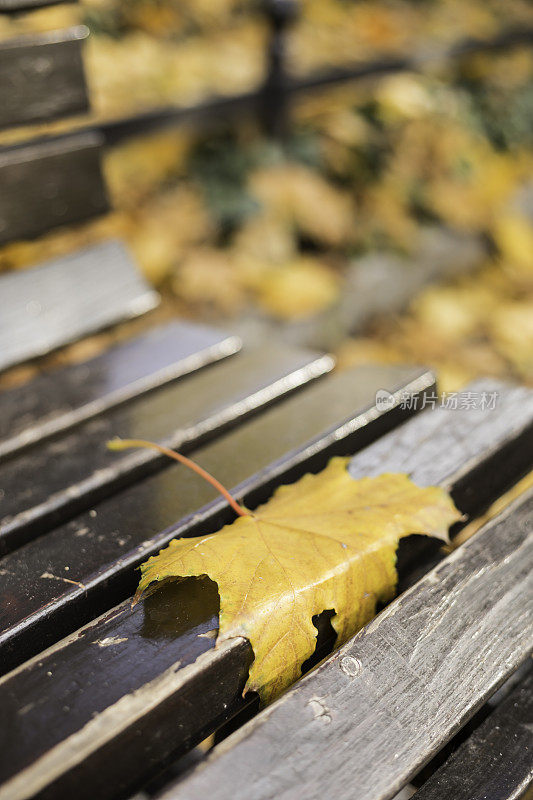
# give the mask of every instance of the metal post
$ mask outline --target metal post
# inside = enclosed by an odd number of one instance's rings
[[[289,95],[287,91],[286,48],[286,36],[287,28],[297,15],[299,8],[298,0],[266,0],[264,7],[271,26],[271,34],[268,51],[267,73],[260,100],[260,114],[262,123],[268,135],[282,139],[288,135],[290,124],[290,116]]]

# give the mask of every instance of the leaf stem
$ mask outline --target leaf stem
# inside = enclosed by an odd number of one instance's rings
[[[193,461],[180,453],[162,445],[145,440],[138,439],[121,439],[117,437],[106,444],[109,450],[119,451],[131,448],[140,448],[153,449],[186,466],[212,485],[228,502],[234,510],[240,516],[251,516],[250,512],[243,508],[232,496],[229,492],[217,479],[204,469]]]

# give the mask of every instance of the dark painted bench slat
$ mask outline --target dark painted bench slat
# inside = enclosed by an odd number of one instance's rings
[[[533,537],[531,529],[533,495],[531,491],[461,547],[392,604],[360,633],[272,707],[231,736],[205,766],[161,795],[161,800],[209,797],[215,800],[247,798],[248,787],[254,786],[254,798],[322,798],[326,790],[338,800],[389,800],[455,734],[491,694],[533,649]]]
[[[0,320],[0,370],[51,351],[72,341],[116,323],[142,314],[155,307],[159,301],[159,295],[152,290],[137,270],[125,248],[119,241],[110,240],[56,260],[46,262],[34,268],[0,276],[0,294],[2,305]]]
[[[79,26],[66,31],[34,35],[14,40],[0,42],[0,128],[12,127],[84,113],[89,107],[82,57],[82,46],[89,33],[85,26]]]
[[[533,782],[533,672],[530,666],[528,674],[488,717],[426,782],[414,796],[416,800],[487,800],[517,800],[524,797],[527,790]]]
[[[138,579],[134,569],[150,555],[159,551],[178,531],[183,535],[206,529],[215,530],[227,518],[228,508],[210,486],[180,467],[172,467],[133,486],[0,561],[0,666],[4,672],[132,594]],[[268,496],[276,482],[292,479],[307,468],[319,468],[326,457],[336,452],[353,452],[391,428],[409,414],[398,407],[399,397],[387,414],[380,415],[373,406],[377,389],[396,386],[416,396],[434,386],[431,372],[395,367],[365,367],[320,381],[196,451],[193,457],[232,487],[244,482],[236,492],[248,502],[257,502],[261,495]],[[311,439],[320,432],[315,444]]]
[[[85,362],[56,369],[43,373],[29,383],[0,394],[0,459],[61,431],[68,429],[109,409],[194,371],[237,352],[242,346],[238,338],[205,326],[184,322],[172,322],[110,349],[98,356]]]
[[[133,790],[172,754],[187,749],[229,717],[243,704],[239,697],[251,659],[250,646],[243,640],[232,640],[214,651],[211,630],[217,626],[218,598],[212,584],[172,584],[132,610],[127,602],[5,678],[0,684],[0,699],[9,716],[17,715],[17,743],[10,739],[13,755],[5,752],[4,778],[28,767],[18,778],[20,792],[10,785],[10,800],[26,797],[28,785],[35,791],[49,785],[38,797],[59,798],[76,788],[79,796],[108,798],[114,792]],[[482,444],[475,459],[470,459],[468,452],[456,450],[457,463],[446,463],[440,476],[443,483],[465,482],[470,474],[473,495],[495,466],[495,450],[502,441],[502,429],[490,437],[494,420],[489,413],[484,425],[481,419],[473,426]],[[345,424],[326,436],[321,450],[316,444],[302,447],[298,470],[288,466],[290,480],[310,469],[319,469],[329,456],[355,444],[365,425],[359,417],[351,427]],[[420,437],[410,443],[413,471],[420,453],[424,464],[425,433],[422,428]],[[245,491],[236,492],[251,506],[265,497],[265,490]],[[453,433],[453,413],[438,434],[443,449]],[[518,414],[525,397],[519,389],[505,406]],[[367,457],[371,468],[374,445],[370,445],[356,457],[362,465]],[[519,435],[515,424],[508,418],[508,439]],[[273,489],[268,470],[261,472],[268,489]],[[324,762],[313,750],[317,770],[323,770]],[[242,783],[245,794],[261,784]],[[272,431],[285,434],[276,419]],[[329,406],[320,397],[320,414]],[[29,765],[40,755],[42,759],[34,769]],[[334,379],[323,382],[322,387],[331,387]],[[58,696],[66,704],[58,711]],[[278,733],[281,749],[285,735]],[[25,714],[17,714],[24,701]],[[275,706],[259,719],[267,719]],[[268,413],[284,411],[282,405]],[[352,797],[355,781],[348,785]],[[45,741],[43,725],[50,733]],[[294,464],[294,456],[288,455],[289,464]],[[382,470],[390,468],[385,458]],[[320,385],[298,397],[318,390]],[[286,416],[286,426],[294,419]],[[389,463],[394,468],[394,452]],[[283,796],[275,791],[270,796]]]
[[[164,441],[170,446],[189,451],[192,446],[310,380],[326,373],[334,366],[330,356],[317,356],[302,350],[266,345],[256,349],[249,349],[227,363],[216,365],[98,417],[42,444],[38,443],[0,466],[0,486],[4,493],[0,501],[0,552],[8,552],[116,491],[168,463],[167,458],[153,451],[109,452],[105,443],[114,436]]]
[[[73,2],[74,4],[78,0],[0,0],[0,13],[15,13],[34,10],[43,7]]]
[[[196,453],[200,462],[220,475],[229,485],[245,479],[235,494],[253,503],[282,479],[290,480],[310,468],[317,468],[333,453],[357,449],[391,427],[408,412],[399,409],[400,390],[396,396],[396,406],[380,415],[372,403],[378,388],[394,388],[418,395],[434,385],[431,373],[394,367],[357,369],[317,383],[230,432]],[[89,651],[85,634],[72,638],[82,646],[59,647],[68,657],[71,671],[65,684],[63,667],[51,665],[49,670],[61,684],[62,707],[67,705],[73,712],[65,716],[59,728],[52,722],[49,738],[39,737],[40,721],[28,737],[21,731],[24,747],[16,747],[18,760],[11,772],[19,769],[36,755],[35,747],[48,748],[88,720],[94,710],[103,710],[129,691],[140,688],[174,664],[177,651],[185,664],[213,646],[213,639],[196,636],[216,626],[217,594],[203,589],[185,593],[182,617],[179,597],[173,597],[177,608],[158,626],[162,608],[158,605],[150,622],[147,610],[139,605],[131,614],[128,603],[109,614],[89,632]],[[117,497],[98,506],[96,516],[81,519],[93,527],[86,554],[104,543],[98,534],[119,525],[123,536],[133,533],[141,541],[152,532],[146,527],[150,519],[155,533],[137,549],[117,560],[137,562],[172,538],[173,532],[157,533],[160,508],[179,533],[216,528],[221,518],[229,519],[227,503],[219,499],[193,515],[192,511],[213,498],[214,492],[178,465],[165,472],[138,485],[138,506],[132,489]],[[14,692],[25,697],[20,703],[30,714],[28,687],[41,679],[40,655],[31,668],[22,667],[13,692],[10,681],[0,685],[0,695],[11,705]],[[234,664],[236,675],[213,685],[213,693],[233,687],[231,697],[236,696],[243,668],[238,659]],[[117,664],[124,651],[112,649],[117,637],[128,649],[125,681],[121,669],[101,680],[102,671]],[[63,542],[63,555],[75,558],[88,532],[68,550]],[[205,717],[210,704],[208,692],[198,712]],[[15,565],[6,558],[4,574],[8,581]],[[44,721],[51,698],[40,709]],[[23,585],[19,585],[16,601],[24,596]],[[78,668],[84,662],[86,671],[83,678]],[[25,714],[18,718],[25,724],[31,720]],[[134,588],[136,577],[131,573],[130,588]],[[42,580],[41,585],[47,585],[62,582]],[[78,666],[70,659],[78,652]],[[121,635],[115,634],[115,625],[121,626]],[[109,567],[117,568],[116,555]],[[155,748],[153,762],[161,757]],[[134,530],[136,518],[141,531]],[[92,641],[104,642],[93,648]],[[255,468],[259,472],[247,478]],[[126,635],[124,625],[130,626]]]
[[[45,233],[54,227],[82,222],[107,212],[109,207],[100,161],[103,138],[98,132],[68,134],[54,138],[43,139],[0,150],[0,182],[2,189],[0,196],[0,245],[15,240],[33,238]]]

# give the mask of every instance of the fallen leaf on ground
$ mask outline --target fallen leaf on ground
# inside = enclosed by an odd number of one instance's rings
[[[404,474],[385,474],[374,478],[352,479],[347,470],[348,458],[333,458],[321,473],[306,475],[292,485],[279,487],[268,502],[247,516],[241,516],[217,533],[199,537],[173,540],[166,549],[143,564],[137,599],[158,587],[153,582],[205,575],[217,583],[221,602],[218,642],[242,636],[250,640],[255,656],[245,689],[258,691],[263,702],[270,702],[301,675],[301,665],[314,651],[317,635],[311,617],[331,608],[336,611],[331,623],[337,633],[337,645],[342,644],[374,616],[377,604],[393,598],[396,584],[396,551],[400,538],[413,533],[426,534],[448,541],[447,528],[460,517],[450,497],[440,488],[418,488]]]
[[[255,293],[259,306],[267,312],[282,319],[301,319],[321,312],[334,304],[339,295],[339,277],[318,260],[308,257],[300,257],[280,265],[272,266],[263,273],[261,280],[257,281]]]

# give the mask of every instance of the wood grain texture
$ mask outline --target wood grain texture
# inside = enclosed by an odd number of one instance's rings
[[[0,317],[0,370],[24,361],[47,353],[65,344],[118,322],[143,314],[157,305],[159,297],[140,275],[125,248],[119,241],[112,240],[85,249],[63,258],[46,262],[35,268],[0,276],[0,295],[2,299],[2,313]]]
[[[99,132],[74,133],[58,137],[38,140],[0,150],[0,182],[2,189],[0,196],[0,245],[14,240],[34,238],[58,226],[78,223],[107,212],[109,207],[101,165],[101,148],[104,140]]]
[[[161,442],[187,453],[193,445],[205,440],[309,381],[330,371],[334,363],[329,356],[319,356],[294,348],[285,348],[281,354],[278,347],[266,345],[258,348],[246,350],[236,358],[169,385],[87,422],[46,442],[37,444],[0,465],[0,485],[5,493],[0,500],[0,553],[9,552],[127,485],[134,483],[141,477],[168,465],[168,458],[151,450],[137,450],[118,453],[109,451],[105,443],[115,436]]]
[[[533,672],[531,666],[527,675],[488,717],[426,782],[415,795],[415,800],[486,800],[487,796],[494,800],[517,800],[522,797],[533,782]]]
[[[63,797],[71,793],[102,798],[137,785],[140,779],[160,767],[170,753],[182,752],[235,712],[251,658],[250,648],[245,641],[222,652],[213,650],[214,639],[209,633],[217,625],[218,595],[214,583],[171,584],[153,605],[148,601],[131,610],[129,601],[0,681],[0,702],[15,734],[4,737],[0,751],[2,778],[29,767],[39,755],[52,758],[45,782],[53,784],[42,796]],[[381,414],[370,404],[377,388],[396,385],[388,381],[410,373],[412,382],[403,381],[397,390],[421,392],[434,380],[430,374],[395,368],[365,368],[322,381],[226,435],[221,441],[202,449],[200,462],[212,468],[214,463],[227,483],[256,466],[258,473],[243,483],[240,492],[252,503],[262,491],[270,492],[272,479],[284,473],[293,476],[346,447],[352,450],[398,419],[393,408]],[[198,502],[194,487],[200,484],[179,466],[152,499],[151,508]],[[112,520],[100,505],[92,522],[100,522],[100,530],[108,532],[115,524],[123,522],[122,533],[127,536],[140,506],[150,505],[149,494],[141,495],[139,507],[130,509],[125,501],[117,506],[117,518]],[[211,518],[199,512],[185,519],[174,534],[186,533],[196,526],[218,525],[213,512],[227,511],[227,504],[218,502],[210,505]],[[21,780],[24,792],[33,791],[33,780],[42,782],[42,760],[32,779],[27,772]],[[347,418],[346,413],[359,398],[364,407]],[[328,417],[337,411],[337,424],[328,426]],[[154,548],[154,542],[143,542],[144,547]]]
[[[173,465],[104,501],[68,523],[31,542],[0,561],[0,669],[6,671],[132,594],[138,580],[136,567],[150,555],[155,554],[175,536],[216,530],[232,518],[232,511],[212,487],[180,465]],[[433,389],[435,376],[424,370],[395,367],[362,367],[316,382],[280,403],[194,450],[194,458],[226,484],[234,487],[233,494],[251,507],[265,500],[279,483],[295,480],[308,470],[320,470],[331,456],[353,453],[389,430],[411,412],[399,409],[400,391],[418,395]],[[376,391],[381,387],[397,388],[396,406],[380,413],[374,405]]]
[[[238,338],[205,326],[183,322],[172,322],[110,349],[93,359],[42,373],[29,383],[0,394],[0,460],[60,432],[67,430],[110,409],[237,352],[242,345]]]
[[[115,793],[133,791],[174,753],[182,753],[244,706],[236,686],[242,687],[251,658],[250,646],[243,640],[233,640],[215,651],[212,630],[217,627],[218,599],[212,583],[199,587],[195,582],[169,585],[131,611],[127,602],[5,677],[0,684],[0,700],[9,716],[18,713],[2,754],[2,778],[16,781],[3,787],[8,800],[28,798],[30,791],[40,798],[61,798],[76,790],[77,796],[106,798]],[[319,469],[332,453],[342,453],[344,446],[352,447],[364,430],[361,419],[335,426],[324,438],[321,452],[317,446],[319,438],[300,449],[300,467],[294,471],[295,451],[279,462],[274,485],[279,484],[284,469],[291,480],[309,469]],[[424,601],[411,622],[415,632],[402,623],[400,632],[405,629],[404,650],[410,653],[416,644],[416,621],[429,633],[447,613],[448,580],[457,580],[460,588],[465,582],[454,568],[430,584],[440,605],[437,613]],[[398,696],[412,685],[419,701],[422,687],[412,679],[411,671],[402,669],[402,654],[384,644],[382,656],[387,679],[382,688],[399,686],[380,717],[388,731],[397,734],[397,727],[390,720]],[[239,776],[254,768],[253,760],[226,779],[231,791],[248,799],[251,785],[255,796],[282,797],[278,784],[268,785],[268,778],[252,784]],[[327,759],[322,759],[324,743],[314,744],[303,754],[312,758],[317,797],[322,796],[331,779]],[[279,767],[299,746],[300,720],[295,728],[285,719],[289,735],[296,737],[285,750],[286,734],[278,730],[272,762]],[[257,474],[259,485],[248,482],[247,504],[252,507],[271,491],[277,463]],[[497,441],[502,439],[501,429],[469,465],[474,486],[483,479],[481,463],[490,471]],[[344,749],[344,766],[351,764],[350,747],[345,742],[351,730],[351,709],[344,715],[342,728],[329,743],[332,749]],[[314,692],[306,712],[317,726],[309,729],[320,735],[331,722]],[[300,401],[299,417],[286,416],[286,428],[271,418],[271,430],[277,430],[286,445],[293,427],[308,418],[307,407]],[[299,774],[299,755],[295,758],[295,797],[300,797],[306,771]],[[338,393],[332,389],[329,404],[326,395],[317,397],[319,420]],[[250,441],[271,442],[266,426],[258,439],[259,427],[249,428]],[[286,402],[291,403],[335,382],[332,377]],[[424,437],[412,442],[412,467],[424,446]],[[455,474],[465,481],[466,465],[459,451]],[[369,731],[363,740],[372,751],[366,767],[371,772],[374,755]],[[247,440],[238,438],[241,429],[228,435],[227,441],[240,444]],[[484,673],[492,679],[499,666],[488,662]],[[371,445],[360,452],[359,459],[373,458]],[[341,688],[355,681],[341,670]],[[484,592],[491,570],[480,569]],[[187,522],[170,532],[166,536],[187,532]],[[349,660],[343,669],[357,671],[357,663]],[[348,796],[352,797],[357,776],[349,782]],[[214,520],[199,521],[206,533]],[[68,690],[65,714],[59,701]],[[475,612],[471,618],[483,625],[483,615]],[[442,629],[434,634],[446,649]],[[448,465],[442,477],[452,482]],[[450,609],[461,617],[461,611],[453,602]],[[498,582],[499,592],[506,593],[505,582]],[[484,609],[493,601],[483,594]],[[152,642],[151,659],[143,655]],[[267,413],[283,413],[283,405]],[[244,451],[246,462],[256,454]],[[361,686],[353,687],[356,702]],[[18,714],[23,696],[25,713]],[[220,516],[218,522],[228,522],[228,516]],[[468,626],[471,614],[460,622]],[[505,662],[509,670],[514,666],[511,659]],[[202,787],[194,797],[205,796]],[[45,725],[47,736],[39,735]],[[338,697],[342,710],[345,699]],[[126,663],[128,678],[123,680]],[[488,419],[487,430],[494,428]]]
[[[209,797],[215,800],[248,798],[252,786],[254,799],[321,798],[326,791],[337,800],[384,800],[390,798],[436,753],[533,649],[533,534],[531,527],[533,492],[508,509],[390,605],[376,619],[277,702],[226,740],[194,775],[163,792],[161,800]]]
[[[0,42],[0,129],[60,118],[83,113],[88,110],[88,97],[82,58],[82,45],[88,34],[88,29],[82,25],[65,31],[35,35],[13,40]]]

